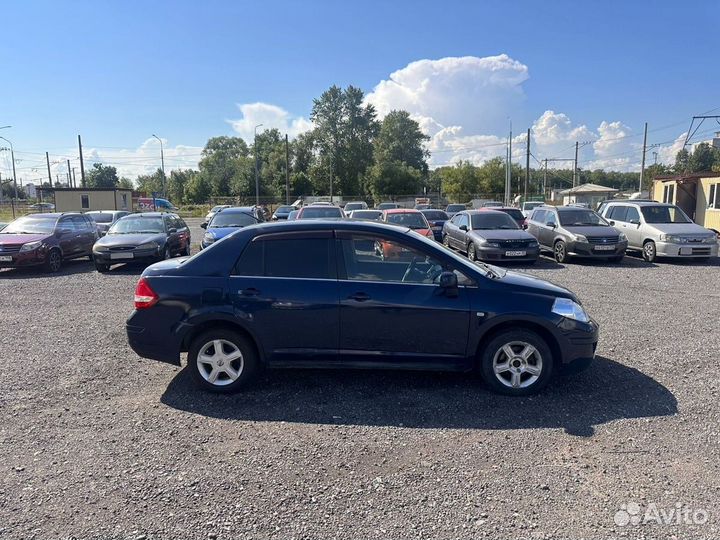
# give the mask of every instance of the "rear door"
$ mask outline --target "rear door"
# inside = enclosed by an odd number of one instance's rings
[[[451,369],[465,364],[470,315],[469,289],[461,286],[457,297],[448,297],[435,281],[443,269],[454,270],[436,259],[431,253],[392,238],[338,231],[339,290],[340,308],[340,359],[344,362],[356,365],[376,364],[388,367],[425,367]],[[386,259],[373,252],[366,251],[363,246],[374,241],[393,245],[393,252],[402,253],[401,257]],[[457,272],[459,281],[468,280],[461,273]]]
[[[78,247],[77,251],[78,255],[88,255],[92,253],[92,247],[97,239],[97,228],[91,217],[78,215],[71,218],[76,228]]]
[[[338,284],[332,231],[299,231],[259,236],[245,248],[229,281],[229,293],[237,317],[255,333],[267,359],[277,365],[297,366],[304,365],[320,365],[337,360],[339,327]]]
[[[78,240],[78,231],[76,225],[73,221],[72,216],[65,216],[60,218],[57,225],[57,236],[62,253],[64,258],[71,258],[77,255],[80,244]]]

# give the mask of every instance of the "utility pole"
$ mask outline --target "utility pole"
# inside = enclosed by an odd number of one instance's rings
[[[577,174],[578,166],[577,168],[578,157],[579,143],[580,142],[576,141],[575,146],[575,151],[574,164],[572,180],[573,184],[573,187],[576,187],[577,183]]]
[[[71,175],[71,168],[70,161],[68,158],[67,162],[68,174],[68,188],[70,188],[72,187],[71,180],[72,176]]]
[[[329,186],[330,200],[331,205],[333,201],[333,159],[331,154],[330,159],[330,181]]]
[[[290,204],[289,183],[289,170],[290,166],[289,159],[289,146],[288,135],[286,132],[285,138],[286,160],[286,179],[285,177],[286,183],[286,204]]]
[[[77,188],[76,178],[75,167],[72,168],[72,173],[73,187],[76,188]]]
[[[643,149],[642,154],[641,167],[639,181],[639,192],[642,192],[643,188],[644,174],[645,164],[647,145],[647,136],[648,124],[646,121],[644,125],[644,130]]]
[[[51,189],[53,184],[52,181],[52,177],[49,159],[49,155],[47,151],[46,153],[46,162],[47,166],[48,180],[49,186]]]
[[[161,157],[162,183],[162,188],[163,198],[167,198],[166,189],[166,178],[164,164],[164,152],[162,139],[161,139],[154,134],[152,136],[157,139],[160,143]]]
[[[544,166],[543,187],[543,198],[547,197],[546,196],[547,182],[547,176],[548,160],[546,157],[544,160]]]
[[[254,146],[255,168],[255,180],[256,202],[256,206],[259,207],[260,205],[259,176],[258,159],[257,134],[257,128],[262,126],[264,124],[259,124],[255,126],[254,133]]]
[[[83,156],[82,149],[81,137],[82,136],[78,135],[79,155],[80,160],[81,178],[82,187],[85,188],[86,186],[86,180],[85,176]]]
[[[654,160],[654,164],[657,165],[658,152],[653,151],[655,152],[653,152]]]
[[[16,171],[14,155],[14,148],[12,142],[4,137],[0,137],[3,140],[7,142],[10,146],[12,166],[13,176],[14,192],[15,196],[14,199],[18,200],[18,188],[17,184]],[[15,216],[14,205],[13,207],[13,219]]]
[[[528,188],[530,175],[530,133],[531,131],[529,127],[527,130],[527,137],[526,160],[525,182],[524,191],[524,196],[523,201],[526,201],[527,199]]]

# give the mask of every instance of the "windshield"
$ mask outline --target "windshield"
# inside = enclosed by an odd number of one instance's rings
[[[208,228],[240,227],[242,227],[254,224],[258,222],[251,214],[240,212],[230,212],[224,211],[216,214],[210,222]]]
[[[351,218],[375,220],[380,219],[383,213],[379,211],[369,210],[356,210],[352,212]]]
[[[466,206],[462,204],[452,204],[447,207],[446,211],[449,212],[458,212],[466,210]]]
[[[134,216],[132,217],[126,217],[119,220],[109,229],[108,234],[130,234],[153,233],[164,233],[165,231],[162,217],[152,217]]]
[[[399,208],[398,207],[397,203],[380,203],[382,204],[378,205],[378,209],[382,210]]]
[[[56,217],[28,217],[22,217],[10,223],[0,234],[50,234],[53,232],[57,219]]]
[[[300,219],[334,218],[339,218],[343,217],[341,209],[337,207],[328,207],[319,206],[315,207],[306,207],[300,215]]]
[[[88,213],[89,216],[97,223],[111,223],[112,221],[112,214],[108,213]]]
[[[444,211],[438,210],[433,210],[431,211],[424,211],[423,213],[428,220],[441,221],[448,220],[448,216]]]
[[[516,222],[508,215],[504,213],[498,213],[480,212],[471,216],[472,222],[472,230],[509,229],[515,230],[519,228]]]
[[[402,212],[404,213],[392,213],[387,215],[387,222],[390,223],[404,226],[413,229],[427,229],[429,226],[424,216],[420,213]]]
[[[646,223],[660,224],[665,223],[690,223],[691,221],[677,206],[643,206],[641,210]]]
[[[365,207],[364,203],[347,203],[345,206],[345,211],[351,211],[359,209],[363,209]]]
[[[535,208],[544,204],[543,202],[527,202],[523,204],[524,211],[525,210],[531,210]]]
[[[294,207],[290,206],[281,206],[276,209],[277,214],[278,213],[289,213],[294,210]]]
[[[578,208],[578,209],[558,211],[561,226],[607,226],[608,224],[604,219],[594,212],[590,210],[582,209]]]

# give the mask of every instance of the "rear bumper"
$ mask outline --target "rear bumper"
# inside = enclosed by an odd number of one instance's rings
[[[598,249],[599,247],[602,248],[603,244],[594,244],[582,242],[569,242],[567,245],[568,254],[575,256],[593,258],[606,258],[619,256],[624,254],[628,246],[627,240],[622,242],[618,242],[612,250]]]
[[[695,258],[710,257],[714,257],[718,256],[718,244],[679,244],[663,242],[656,242],[656,255],[660,257]]]

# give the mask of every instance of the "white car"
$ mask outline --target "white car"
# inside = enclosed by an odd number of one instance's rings
[[[527,218],[531,215],[533,210],[539,206],[543,206],[545,202],[539,201],[527,201],[522,203],[521,210],[525,218]]]
[[[344,211],[347,217],[349,217],[351,212],[358,210],[364,210],[368,209],[368,205],[363,201],[353,201],[345,204]]]

